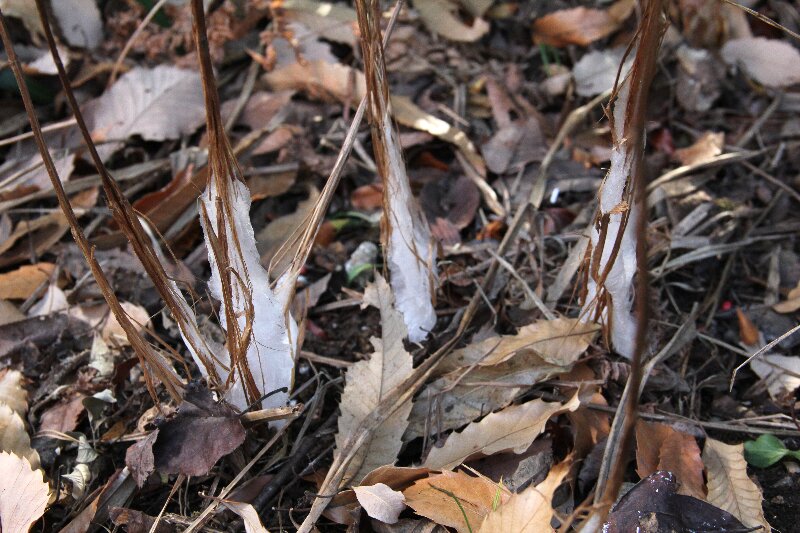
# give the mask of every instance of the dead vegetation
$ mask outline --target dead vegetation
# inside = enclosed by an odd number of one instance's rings
[[[800,12],[789,2],[618,1],[604,2],[441,0],[387,5],[375,0],[176,1],[0,0],[3,45],[0,190],[0,522],[3,531],[334,531],[583,532],[792,530],[796,521],[800,429],[795,414],[800,376],[795,334],[800,301],[797,205]]]

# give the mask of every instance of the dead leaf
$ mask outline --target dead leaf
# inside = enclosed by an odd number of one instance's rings
[[[721,154],[724,143],[724,133],[706,132],[691,145],[692,146],[675,150],[674,157],[684,165],[697,165],[708,161]]]
[[[138,487],[142,487],[150,475],[155,469],[154,457],[152,448],[155,443],[158,436],[159,430],[155,429],[145,438],[132,445],[126,450],[125,463],[129,470]]]
[[[6,300],[0,300],[0,325],[4,325],[25,320],[26,316],[20,312],[17,306]]]
[[[333,41],[353,46],[357,45],[356,32],[356,11],[341,3],[324,2],[313,0],[283,0],[280,5],[280,16],[286,20],[301,24],[317,36]]]
[[[461,432],[451,434],[442,447],[436,447],[431,450],[424,463],[425,467],[433,469],[452,469],[471,457],[509,451],[516,453],[523,453],[542,431],[550,418],[568,411],[574,411],[581,405],[577,394],[564,404],[544,402],[538,399],[488,415],[479,422],[470,424]]]
[[[508,171],[514,172],[526,164],[536,161],[541,161],[547,151],[547,146],[538,121],[535,117],[514,121],[498,129],[490,139],[482,146],[481,151],[483,155],[488,169],[497,174],[503,174]]]
[[[353,489],[359,502],[370,517],[378,520],[384,523],[393,524],[397,522],[400,514],[406,507],[403,493],[392,489],[384,483],[378,483],[373,485],[364,485],[353,487]]]
[[[26,300],[38,289],[49,280],[55,269],[55,265],[51,263],[42,262],[32,265],[25,265],[15,270],[0,275],[0,298],[5,299],[19,299]]]
[[[424,435],[426,431],[430,434],[460,427],[479,417],[510,404],[521,390],[569,370],[569,366],[553,365],[538,357],[534,351],[525,350],[505,362],[492,366],[480,366],[473,369],[454,370],[431,383],[423,389],[414,401],[408,429],[403,437],[406,441]]]
[[[736,311],[739,327],[739,335],[742,343],[748,346],[753,346],[758,344],[760,335],[759,330],[753,322],[741,309],[737,307]]]
[[[508,498],[507,492],[498,485],[483,477],[474,477],[462,472],[445,472],[417,481],[403,492],[407,504],[419,515],[430,519],[439,524],[454,528],[460,533],[475,531],[491,511],[493,503],[499,494],[501,501]]]
[[[571,44],[586,46],[609,35],[618,29],[633,11],[636,2],[628,0],[619,0],[606,10],[582,7],[560,10],[536,19],[533,25],[534,41],[538,44],[546,44],[557,47],[561,47]]]
[[[0,0],[0,8],[3,11],[4,15],[19,18],[30,32],[38,36],[44,34],[44,32],[36,5],[26,0]]]
[[[23,380],[23,376],[19,371],[8,368],[0,370],[0,405],[6,405],[14,412],[22,417],[28,410],[28,396],[27,392],[22,386]]]
[[[55,19],[61,30],[61,35],[70,46],[91,49],[95,48],[103,41],[103,23],[97,3],[93,0],[60,0],[52,4],[52,8]]]
[[[669,425],[656,423],[649,423],[639,420],[636,427],[636,441],[637,473],[643,479],[660,470],[668,471],[675,475],[679,484],[678,493],[701,499],[705,499],[705,483],[703,477],[703,464],[699,447],[693,436],[676,430]]]
[[[278,274],[284,271],[293,257],[296,246],[289,246],[281,251],[281,247],[286,243],[292,242],[290,238],[297,232],[298,228],[302,228],[306,219],[313,210],[319,196],[318,188],[312,186],[309,191],[309,197],[298,204],[294,213],[279,217],[273,220],[257,233],[256,238],[257,248],[261,256],[262,264],[270,264],[269,272]],[[280,256],[276,255],[280,249]]]
[[[38,469],[40,465],[40,459],[37,451],[31,447],[30,438],[26,430],[24,422],[20,415],[13,411],[8,405],[0,404],[0,451],[7,452],[26,459],[33,469]]]
[[[754,358],[749,364],[754,373],[765,382],[770,396],[777,400],[781,400],[792,394],[800,385],[800,356],[787,356],[771,353],[767,353]]]
[[[564,366],[574,363],[587,349],[599,331],[596,325],[585,323],[576,318],[559,317],[553,320],[541,320],[522,327],[516,335],[505,335],[498,337],[491,337],[454,351],[444,359],[439,368],[445,370],[467,367],[474,364],[482,366],[493,366],[508,360],[517,354],[527,350],[533,352],[544,361],[555,365]]]
[[[144,140],[159,141],[174,139],[194,132],[204,121],[205,110],[199,73],[195,72],[161,64],[153,69],[137,67],[127,72],[102,96],[85,104],[83,111],[88,125],[96,139],[123,140],[135,135],[141,136]],[[102,156],[109,157],[119,146],[119,142],[99,147]]]
[[[770,87],[786,87],[800,82],[800,54],[794,46],[782,40],[755,37],[728,40],[722,48],[720,53],[727,64],[740,67],[752,78],[760,84]]]
[[[253,93],[247,101],[236,122],[237,125],[246,125],[252,130],[257,130],[267,127],[274,118],[279,115],[281,111],[285,110],[295,92],[288,90],[274,93],[266,91],[258,91]],[[238,99],[234,99],[226,102],[222,105],[221,112],[223,120],[227,121],[229,117],[238,103]]]
[[[141,511],[118,507],[112,507],[109,512],[109,516],[116,526],[125,526],[127,533],[151,533],[151,530],[157,519]],[[152,533],[170,533],[171,529],[167,524],[161,521]]]
[[[622,496],[609,515],[608,520],[601,530],[607,533],[628,533],[634,531],[648,532],[685,531],[742,531],[744,526],[731,514],[706,502],[690,496],[677,494],[677,482],[672,472],[658,471],[636,484],[632,489]]]
[[[350,201],[354,208],[362,210],[376,210],[382,206],[383,198],[383,187],[381,183],[374,183],[372,184],[364,185],[357,188],[351,193]]]
[[[743,453],[744,448],[743,444],[729,445],[707,437],[702,457],[706,469],[708,492],[707,501],[712,504],[730,513],[740,520],[747,527],[763,527],[765,532],[769,533],[771,529],[764,516],[762,508],[762,501],[763,497],[759,489],[747,474],[747,465]]]
[[[74,431],[78,424],[78,419],[85,409],[83,402],[86,395],[76,392],[68,397],[63,399],[56,404],[50,407],[42,413],[40,421],[39,431],[54,430],[63,433]]]
[[[267,533],[266,529],[261,522],[257,512],[251,504],[238,502],[223,499],[222,504],[229,509],[238,515],[243,519],[246,533]]]
[[[423,0],[414,2],[415,7],[426,26],[433,32],[453,41],[466,42],[475,41],[487,33],[490,27],[488,22],[476,15],[471,24],[465,23],[458,14],[460,4],[464,3],[457,0]]]
[[[575,81],[575,90],[578,95],[586,97],[592,97],[612,89],[616,80],[620,65],[625,55],[625,47],[616,47],[607,49],[590,51],[582,56],[572,69],[572,74]],[[623,80],[633,64],[633,57],[629,55],[622,68],[620,76]]]
[[[346,384],[340,403],[341,414],[339,418],[336,439],[337,452],[343,448],[350,437],[387,394],[402,383],[412,373],[412,359],[402,343],[407,333],[402,316],[394,307],[394,299],[388,284],[381,276],[377,275],[375,281],[366,288],[363,301],[380,309],[382,338],[370,338],[375,350],[368,360],[357,363],[349,368],[345,378]],[[408,402],[373,431],[370,439],[363,444],[349,466],[343,482],[360,483],[366,474],[381,466],[394,463],[402,446],[402,436],[408,423],[412,403]]]
[[[548,531],[553,531],[551,524],[553,513],[552,501],[554,492],[560,485],[570,468],[572,461],[564,461],[552,467],[546,479],[540,484],[528,488],[522,492],[511,495],[508,500],[487,516],[480,528],[480,533],[536,533]]]
[[[50,490],[49,485],[45,482],[41,471],[31,465],[26,458],[3,451],[0,455],[0,497],[0,521],[3,533],[27,533],[33,524],[41,518],[48,504]]]
[[[780,313],[791,313],[799,309],[800,309],[800,282],[796,287],[790,290],[785,301],[773,305],[773,310]]]
[[[207,474],[220,458],[234,451],[245,440],[245,432],[236,413],[227,404],[214,402],[209,390],[198,383],[194,382],[189,384],[183,401],[179,407],[176,416],[158,426],[158,434],[152,446],[152,452],[156,469],[161,473],[197,476]],[[144,449],[140,456],[146,459]]]

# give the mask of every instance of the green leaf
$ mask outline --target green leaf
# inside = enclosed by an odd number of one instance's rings
[[[764,468],[771,466],[787,455],[797,456],[797,454],[787,449],[781,440],[773,435],[765,434],[760,436],[754,441],[749,441],[744,443],[745,455],[748,462],[755,467]]]

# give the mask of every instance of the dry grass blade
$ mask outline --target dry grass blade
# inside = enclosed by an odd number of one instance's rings
[[[83,233],[67,197],[53,161],[45,143],[34,107],[25,83],[22,71],[6,28],[4,16],[0,12],[0,27],[3,42],[29,118],[36,143],[53,186],[60,206],[69,224],[74,238],[88,263],[104,297],[116,319],[124,330],[144,369],[149,392],[158,405],[154,384],[146,369],[150,370],[160,379],[171,396],[177,401],[180,397],[179,391],[182,386],[181,380],[160,354],[155,351],[144,339],[123,309],[102,269],[94,256],[94,252]],[[65,77],[63,65],[58,57],[53,38],[43,10],[42,1],[38,0],[36,5],[40,10],[46,35],[60,74]],[[71,92],[67,89],[68,96],[72,96],[71,102],[75,99]],[[79,113],[76,117],[80,126]]]

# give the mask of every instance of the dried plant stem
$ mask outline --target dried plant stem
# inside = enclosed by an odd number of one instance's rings
[[[47,8],[43,0],[35,0],[48,45],[55,64],[64,91],[92,160],[100,177],[107,201],[115,220],[130,243],[136,255],[176,321],[190,351],[209,369],[210,380],[213,385],[219,386],[219,379],[215,369],[215,355],[198,328],[193,312],[173,281],[168,277],[136,213],[125,195],[108,171],[99,155],[92,139],[73,91],[55,42],[47,13]]]
[[[657,66],[658,49],[666,26],[663,14],[666,6],[663,0],[648,0],[645,4],[644,13],[638,29],[638,47],[628,82],[630,91],[624,116],[624,138],[630,143],[629,153],[634,204],[641,206],[634,218],[637,239],[636,252],[637,269],[636,290],[636,315],[637,321],[630,373],[626,387],[629,391],[625,403],[620,405],[613,424],[619,427],[618,438],[608,440],[595,493],[595,504],[599,506],[599,514],[604,518],[617,496],[622,482],[636,420],[640,384],[642,379],[642,361],[646,347],[649,311],[647,253],[647,232],[646,185],[644,170],[644,128],[649,91]]]
[[[55,191],[59,205],[69,224],[73,237],[84,256],[109,307],[125,333],[140,361],[145,377],[148,390],[156,404],[159,404],[155,386],[148,371],[152,371],[158,379],[162,381],[167,391],[174,400],[179,400],[182,382],[165,360],[141,335],[119,302],[105,274],[95,257],[94,252],[83,232],[72,208],[45,142],[37,116],[17,57],[8,33],[4,16],[0,10],[0,34],[30,122],[34,138]],[[45,23],[48,37],[53,37]],[[63,65],[57,63],[63,70]]]

